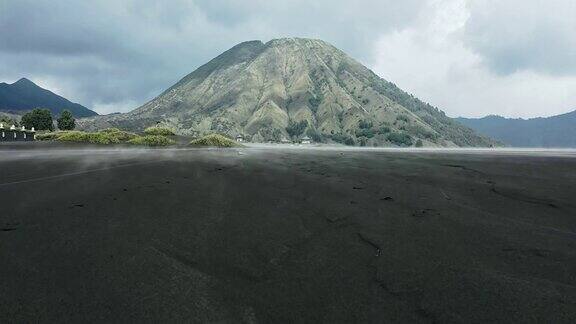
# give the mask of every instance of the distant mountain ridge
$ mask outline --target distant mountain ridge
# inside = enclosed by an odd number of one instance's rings
[[[448,117],[441,111],[401,90],[392,83],[382,79],[370,70],[335,47],[321,40],[296,38],[274,39],[266,43],[259,41],[250,41],[238,44],[192,72],[154,99],[129,113],[91,118],[80,123],[81,127],[89,129],[116,127],[138,130],[157,123],[165,124],[181,134],[203,134],[216,132],[234,136],[241,134],[253,142],[275,141],[307,135],[321,141],[333,141],[370,146],[409,145],[421,144],[425,146],[490,146],[496,143],[490,139],[479,135]]]
[[[505,144],[516,147],[569,148],[576,148],[576,110],[571,112],[546,118],[518,119],[513,119],[492,115],[477,119],[469,118],[457,118],[456,120],[480,133],[493,138],[499,140]]]
[[[70,110],[75,117],[88,117],[98,115],[97,113],[79,104],[72,102],[48,90],[42,88],[26,78],[22,78],[16,82],[11,84],[4,83],[0,83],[0,111],[4,111],[14,113],[22,113],[37,108],[46,108],[50,110],[53,115],[58,115],[64,110]]]

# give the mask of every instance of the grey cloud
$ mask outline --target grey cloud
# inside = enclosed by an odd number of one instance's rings
[[[370,46],[380,32],[406,25],[417,16],[419,5],[417,0],[399,2],[390,0],[382,1],[338,2],[326,0],[313,2],[300,0],[292,1],[176,0],[172,1],[124,0],[77,1],[73,0],[38,1],[26,0],[4,0],[0,5],[0,30],[9,31],[0,33],[0,58],[9,64],[0,71],[0,79],[15,79],[25,76],[31,79],[48,77],[55,80],[71,94],[71,99],[88,106],[130,101],[142,103],[216,55],[242,41],[254,39],[268,40],[272,38],[294,36],[324,38],[363,60],[369,60]]]
[[[557,75],[576,75],[576,7],[576,2],[571,0],[530,1],[518,0],[499,1],[495,0],[488,1],[473,1],[470,5],[470,11],[471,15],[465,29],[465,39],[467,45],[482,56],[489,67],[498,74],[509,74],[526,70]]]

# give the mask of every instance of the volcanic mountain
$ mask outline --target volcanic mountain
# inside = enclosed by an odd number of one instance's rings
[[[384,80],[337,48],[321,40],[292,38],[270,40],[267,44],[260,41],[251,41],[238,44],[188,75],[154,99],[129,113],[96,117],[80,122],[83,128],[121,127],[126,129],[137,130],[160,123],[173,128],[180,134],[198,135],[214,132],[235,136],[240,134],[252,141],[259,142],[298,138],[307,135],[318,141],[375,146],[383,145],[464,146],[490,146],[495,143],[446,116],[443,112],[401,90],[392,83]]]
[[[68,110],[76,117],[85,117],[97,115],[97,113],[81,105],[70,101],[56,94],[37,85],[33,82],[25,78],[19,80],[11,84],[4,83],[0,83],[0,111],[10,112],[16,114],[22,114],[35,108],[48,108],[54,115],[58,115],[64,110]]]

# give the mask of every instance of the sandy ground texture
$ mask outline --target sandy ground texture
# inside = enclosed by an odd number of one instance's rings
[[[502,322],[572,323],[576,321],[576,153],[569,151],[420,151],[275,148],[138,150],[35,145],[0,145],[0,322],[168,322],[263,323]]]

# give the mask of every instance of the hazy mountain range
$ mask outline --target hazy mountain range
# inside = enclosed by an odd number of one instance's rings
[[[95,116],[97,113],[79,104],[72,102],[48,90],[42,88],[26,78],[23,78],[12,84],[0,83],[0,111],[21,115],[26,112],[35,108],[47,108],[56,116],[60,114],[62,110],[70,110],[75,117],[84,117]]]
[[[555,147],[559,148],[564,147],[576,147],[576,110],[572,112],[560,115],[544,118],[522,119],[511,119],[498,116],[489,116],[477,119],[463,118],[457,118],[458,121],[474,129],[480,133],[498,140],[510,146],[519,147],[541,147],[548,148]]]
[[[318,140],[343,142],[367,145],[411,145],[418,143],[427,146],[492,146],[495,142],[446,116],[443,112],[403,91],[390,82],[384,80],[340,50],[321,40],[288,38],[266,42],[251,41],[238,44],[186,76],[153,100],[128,113],[93,117],[79,122],[80,127],[87,129],[114,127],[137,130],[159,123],[174,128],[179,134],[200,134],[219,132],[233,136],[241,134],[253,141],[274,141],[308,135]]]

